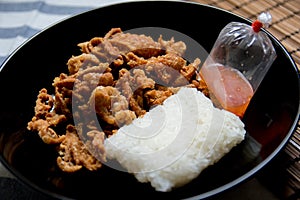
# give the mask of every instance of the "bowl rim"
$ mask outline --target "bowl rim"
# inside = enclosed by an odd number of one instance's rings
[[[287,144],[295,130],[300,119],[300,78],[299,69],[291,55],[283,44],[273,35],[267,29],[262,29],[274,43],[276,43],[283,52],[284,55],[286,56],[293,67],[293,69],[298,75],[298,89],[299,103],[298,110],[296,114],[297,116],[292,124],[290,129],[285,137],[272,153],[269,155],[261,162],[249,171],[241,176],[221,186],[207,192],[205,192],[195,196],[186,199],[201,199],[211,197],[231,189],[253,177],[259,171],[263,168],[281,151]],[[251,20],[238,14],[232,12],[222,8],[211,5],[206,4],[197,2],[177,0],[134,0],[124,1],[120,0],[112,2],[107,2],[103,5],[97,7],[74,15],[66,17],[56,22],[49,25],[42,29],[26,40],[15,49],[7,56],[3,62],[0,67],[0,73],[4,68],[6,64],[10,61],[19,50],[33,39],[44,32],[60,23],[90,12],[94,12],[97,10],[109,7],[117,6],[123,4],[138,4],[150,2],[158,4],[162,2],[172,3],[187,4],[193,4],[197,6],[201,6],[206,7],[210,9],[214,9],[229,14],[249,23],[251,22]],[[28,179],[10,165],[3,156],[4,155],[0,154],[0,161],[3,166],[18,180],[24,185],[43,195],[55,198],[62,199],[73,199],[56,193],[42,188],[37,185]]]

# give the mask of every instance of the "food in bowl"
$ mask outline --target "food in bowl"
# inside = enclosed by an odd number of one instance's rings
[[[105,142],[105,146],[108,158],[115,159],[141,182],[149,182],[156,190],[165,192],[186,184],[195,178],[207,167],[214,164],[239,143],[244,140],[245,134],[244,126],[239,117],[228,111],[215,108],[210,99],[195,88],[190,88],[182,87],[178,92],[165,100],[162,105],[158,105],[145,114],[144,117],[135,119],[131,124],[121,127],[117,133],[108,138]],[[147,127],[149,118],[154,121],[150,128],[141,129],[140,127]],[[157,127],[157,125],[162,118],[166,119],[164,125]]]
[[[244,125],[238,117],[228,112],[214,108],[208,97],[207,85],[200,78],[197,72],[200,62],[199,57],[189,63],[183,57],[186,50],[185,42],[173,40],[174,38],[165,41],[161,35],[156,42],[148,35],[125,33],[119,28],[113,28],[103,37],[97,37],[77,45],[81,48],[82,54],[69,58],[67,65],[69,74],[63,73],[54,78],[53,85],[55,93],[50,95],[45,87],[41,89],[36,100],[35,113],[27,128],[32,131],[37,132],[44,143],[51,145],[57,149],[57,166],[66,173],[75,173],[83,168],[92,171],[99,170],[111,159],[117,159],[122,166],[129,172],[134,173],[140,182],[150,181],[155,188],[160,191],[169,191],[174,187],[180,186],[192,180],[206,167],[216,162],[236,145],[244,139]],[[172,117],[162,118],[158,115],[152,120],[165,121],[167,125],[156,131],[158,138],[150,137],[156,141],[146,144],[158,149],[167,149],[166,154],[157,154],[165,161],[170,161],[154,168],[148,167],[157,161],[139,159],[133,161],[129,153],[127,162],[123,162],[126,157],[127,150],[145,148],[140,141],[146,139],[139,136],[139,140],[133,142],[128,137],[132,139],[137,137],[136,132],[132,132],[123,137],[122,131],[130,129],[139,122],[143,124],[150,117],[148,116],[160,109],[165,109],[166,113],[170,112]],[[168,152],[168,146],[178,142],[175,138],[182,137],[183,131],[178,132],[167,130],[169,120],[176,123],[180,118],[182,122],[182,127],[189,127],[185,138],[187,146],[172,149],[179,151],[180,158],[176,159]],[[125,150],[125,154],[118,153],[108,144],[115,144]],[[173,170],[172,166],[176,168],[183,168],[182,174],[178,173],[177,177],[169,173]],[[193,111],[197,113],[206,110],[191,119],[181,117],[186,115],[191,118],[187,111]],[[160,144],[160,137],[166,137],[165,144],[160,147],[155,145]],[[174,100],[182,101],[193,100],[188,103],[178,104]],[[173,113],[179,107],[184,108],[179,112]],[[146,168],[135,168],[141,164]],[[152,149],[147,155],[154,153]],[[186,159],[194,163],[185,162]],[[200,152],[204,153],[203,158]],[[200,128],[205,127],[204,131]]]

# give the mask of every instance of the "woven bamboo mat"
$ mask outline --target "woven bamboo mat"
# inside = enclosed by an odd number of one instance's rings
[[[207,4],[227,10],[254,21],[260,13],[264,11],[269,11],[271,14],[273,19],[268,31],[278,39],[282,43],[293,58],[299,70],[300,70],[300,0],[191,0],[189,1]],[[289,165],[286,166],[284,170],[288,177],[285,187],[285,192],[289,199],[300,199],[300,121],[297,128],[285,149],[284,152],[290,160]]]
[[[271,13],[273,20],[271,25],[267,30],[278,39],[286,48],[293,58],[299,69],[300,69],[300,0],[190,0],[190,1],[202,3],[211,5],[222,8],[252,20],[255,20],[260,13],[264,11],[268,11]]]

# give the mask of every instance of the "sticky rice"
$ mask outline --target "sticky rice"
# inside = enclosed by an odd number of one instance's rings
[[[124,126],[119,129],[117,133],[105,140],[105,146],[108,159],[115,159],[123,167],[111,166],[119,170],[125,170],[130,173],[134,174],[137,180],[144,183],[149,182],[158,191],[169,191],[174,188],[182,186],[194,179],[206,168],[219,160],[235,146],[244,139],[245,133],[244,125],[240,118],[229,112],[214,107],[210,99],[194,88],[181,88],[178,92],[165,100],[163,104],[153,108],[142,117],[136,119],[129,125]]]

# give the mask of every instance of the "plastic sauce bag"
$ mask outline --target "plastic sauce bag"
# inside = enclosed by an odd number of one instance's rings
[[[251,26],[243,23],[236,22],[232,22],[226,25],[221,31],[208,57],[200,70],[200,74],[206,83],[209,90],[212,101],[218,106],[232,112],[241,117],[243,116],[250,101],[276,57],[276,53],[271,41],[266,34],[260,29],[263,27],[268,27],[271,22],[272,18],[269,13],[261,13],[257,20],[253,22]]]

